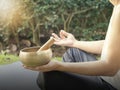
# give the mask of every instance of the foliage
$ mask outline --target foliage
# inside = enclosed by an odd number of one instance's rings
[[[95,40],[104,39],[105,33],[107,29],[108,24],[112,9],[112,5],[107,1],[109,0],[18,0],[19,2],[19,4],[16,0],[16,9],[15,7],[16,12],[15,12],[13,17],[7,23],[7,19],[4,25],[2,20],[0,20],[0,41],[1,43],[5,43],[5,47],[6,46],[10,43],[18,44],[17,45],[20,49],[20,43],[22,39],[26,39],[35,44],[36,45],[41,45],[41,37],[48,37],[50,36],[52,32],[58,33],[61,29],[65,29],[63,30],[73,33],[77,39],[82,40]]]

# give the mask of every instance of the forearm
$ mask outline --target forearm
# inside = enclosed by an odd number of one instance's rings
[[[76,73],[84,75],[90,75],[97,76],[95,75],[104,76],[108,76],[106,75],[110,76],[114,75],[117,71],[116,70],[114,67],[110,67],[113,66],[108,63],[104,61],[92,61],[90,62],[82,62],[76,63],[62,62],[58,65],[58,69],[57,67],[56,70],[61,71],[69,72],[74,73]]]
[[[78,48],[87,52],[89,52],[95,54],[101,54],[104,42],[104,40],[100,40],[98,41],[76,41],[73,45],[73,47]]]

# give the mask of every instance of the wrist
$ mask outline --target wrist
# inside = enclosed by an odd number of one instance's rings
[[[77,46],[78,40],[74,40],[72,47],[75,48]]]

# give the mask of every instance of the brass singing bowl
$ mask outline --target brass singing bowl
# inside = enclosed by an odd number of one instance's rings
[[[50,48],[46,50],[44,50],[37,52],[37,50],[41,47],[28,47],[30,48],[25,48],[20,50],[19,56],[20,60],[23,64],[23,65],[33,67],[44,65],[46,64],[51,60],[52,56],[52,50]]]

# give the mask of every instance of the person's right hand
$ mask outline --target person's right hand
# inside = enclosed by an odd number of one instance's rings
[[[56,35],[58,34],[52,33],[52,37],[53,35],[55,42],[53,43],[57,45],[64,46],[73,47],[74,43],[77,41],[74,36],[70,33],[67,32],[63,30],[61,30],[59,34],[61,36]]]

